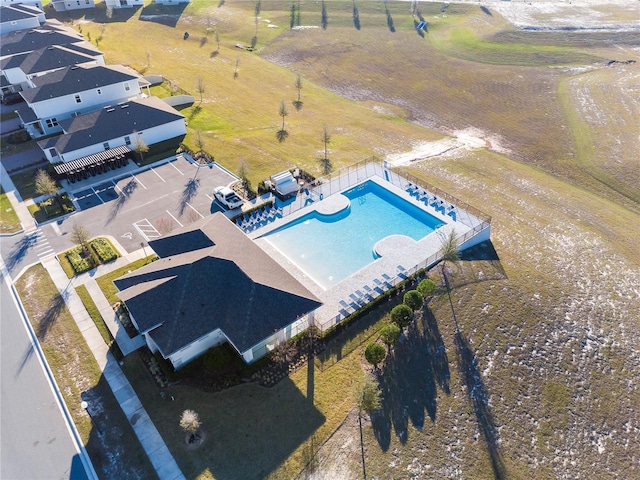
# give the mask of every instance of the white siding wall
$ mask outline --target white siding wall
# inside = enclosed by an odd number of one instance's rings
[[[0,23],[0,34],[4,34],[15,31],[20,30],[26,30],[39,27],[40,23],[37,16],[26,18],[10,22],[4,22]]]
[[[209,349],[227,342],[227,338],[220,329],[214,331],[194,342],[177,352],[168,357],[176,370],[207,351]]]
[[[130,90],[125,90],[125,83],[121,83],[76,93],[48,100],[33,103],[29,105],[40,120],[55,117],[59,120],[71,117],[73,112],[80,112],[85,113],[102,107],[110,104],[114,105],[135,98],[141,98],[141,91],[137,80],[132,80],[128,82]],[[80,96],[81,102],[77,103],[75,98],[76,94]]]
[[[148,146],[181,135],[186,134],[186,126],[183,118],[176,121],[141,132],[143,140]],[[67,152],[62,156],[61,161],[68,162],[89,155],[100,152],[105,150],[102,142],[71,152]],[[109,148],[112,148],[126,144],[124,136],[108,140]],[[130,134],[132,145],[135,145],[135,138]],[[47,152],[44,153],[50,161],[52,160]]]

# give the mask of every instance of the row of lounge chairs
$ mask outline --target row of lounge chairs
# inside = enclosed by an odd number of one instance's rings
[[[374,278],[372,286],[366,284],[360,289],[358,289],[348,295],[348,300],[343,299],[339,301],[341,314],[344,317],[358,310],[369,303],[383,293],[393,287],[393,278],[384,272],[381,278]]]
[[[417,185],[410,182],[405,189],[411,196],[415,196],[420,201],[431,206],[436,210],[441,212],[441,213],[450,215],[455,219],[456,206],[454,204],[447,202]]]
[[[268,205],[263,210],[255,210],[249,213],[242,215],[236,219],[236,225],[245,231],[251,231],[272,221],[283,216],[282,209]]]

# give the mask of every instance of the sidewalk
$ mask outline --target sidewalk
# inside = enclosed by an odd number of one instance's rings
[[[74,288],[69,288],[74,282],[69,280],[55,257],[50,257],[42,262],[63,297],[68,308],[85,339],[115,396],[157,473],[161,480],[181,480],[185,478],[163,440],[114,357],[113,357],[103,339],[78,296]]]
[[[0,182],[5,192],[17,214],[20,220],[23,230],[27,231],[35,228],[36,224],[34,220],[19,195],[9,175],[3,165],[0,162]]]

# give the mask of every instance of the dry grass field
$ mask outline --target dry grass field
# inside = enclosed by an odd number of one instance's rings
[[[409,2],[303,1],[299,17],[290,18],[292,1],[264,1],[256,23],[256,1],[194,2],[176,17],[154,17],[149,6],[124,21],[95,22],[88,18],[68,18],[105,51],[108,63],[124,62],[148,73],[161,73],[195,94],[199,75],[206,81],[203,103],[183,110],[189,120],[189,143],[200,129],[209,152],[233,171],[244,161],[253,183],[294,163],[317,173],[323,125],[332,130],[331,159],[336,168],[376,153],[492,215],[492,248],[471,252],[453,269],[453,293],[435,297],[389,363],[383,378],[383,410],[365,423],[365,459],[368,478],[636,478],[640,476],[640,392],[636,383],[640,375],[640,206],[639,123],[640,47],[637,18],[621,2],[592,2],[570,20],[566,10],[543,10],[550,2],[536,2],[536,11],[525,11],[525,1],[452,4],[417,2],[429,28],[422,36],[415,30]],[[295,404],[313,420],[302,442],[288,418],[279,424],[295,439],[277,450],[277,462],[243,466],[241,478],[361,479],[358,421],[349,411],[349,380],[336,381],[359,373],[358,349],[326,372],[316,372],[314,408],[298,404],[308,392],[306,371],[298,371],[286,383],[267,391],[248,386],[206,396],[214,420],[233,398],[235,405]],[[169,443],[185,471],[197,477],[232,478],[242,443],[227,417],[209,427],[212,439],[206,453],[182,452],[173,439]],[[252,431],[250,413],[237,420],[255,455],[267,455],[272,441],[282,438],[277,424],[260,421],[261,435]],[[171,437],[182,400],[197,393],[178,389],[175,406],[149,399],[160,431]],[[289,138],[279,143],[275,136],[281,122],[277,108],[284,97],[290,106],[286,121]],[[565,30],[572,25],[592,26],[598,17],[601,25],[621,25],[628,30]],[[544,29],[520,30],[499,13],[506,8],[522,26],[540,22]],[[302,110],[294,109],[296,73],[303,74]],[[225,434],[234,439],[234,455],[222,455]],[[254,34],[258,40],[255,53],[236,48],[235,43],[250,44]],[[212,29],[219,30],[220,50]]]

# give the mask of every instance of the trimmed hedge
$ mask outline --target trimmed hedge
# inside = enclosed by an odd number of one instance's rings
[[[101,237],[89,242],[94,251],[97,255],[101,263],[107,263],[114,260],[118,258],[119,256],[112,245],[106,238]]]
[[[61,263],[68,277],[71,278],[75,275],[78,275],[88,271],[100,265],[115,260],[120,255],[106,238],[100,237],[89,241],[87,251],[81,246],[77,246],[63,253]],[[73,272],[69,272],[65,267],[67,261],[73,270]]]

